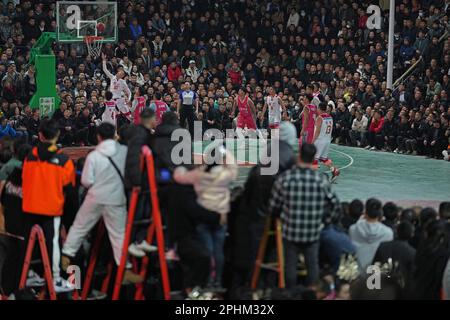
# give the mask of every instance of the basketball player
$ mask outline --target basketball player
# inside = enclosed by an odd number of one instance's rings
[[[267,109],[268,111],[269,129],[278,129],[281,122],[281,114],[285,109],[282,103],[281,97],[277,95],[274,88],[272,86],[268,88],[269,95],[265,98],[265,102],[263,110],[263,114],[265,115]]]
[[[135,87],[134,97],[130,111],[132,112],[133,122],[137,126],[140,122],[140,115],[143,110],[144,110],[146,103],[147,98],[146,97],[143,93],[143,91],[141,87]]]
[[[170,109],[167,104],[163,101],[161,99],[162,97],[160,92],[156,92],[154,95],[155,99],[151,102],[150,107],[154,112],[155,110],[156,120],[156,125],[158,126],[162,121],[162,117],[164,113],[170,111]]]
[[[317,115],[317,107],[311,103],[313,98],[312,94],[306,94],[301,101],[303,105],[302,118],[302,127],[300,135],[300,145],[303,143],[309,143],[309,144],[313,143],[314,133],[315,124]]]
[[[112,99],[115,101],[120,112],[131,121],[131,113],[128,106],[128,102],[131,98],[131,92],[125,80],[124,79],[125,75],[124,71],[120,71],[114,76],[108,69],[106,63],[107,62],[106,55],[102,53],[103,66],[103,70],[106,75],[110,80],[110,86],[109,90],[113,95]]]
[[[113,99],[113,94],[109,91],[108,90],[105,94],[106,101],[104,102],[105,108],[101,118],[102,122],[106,122],[112,124],[117,128],[117,117],[120,112],[117,106],[117,102]]]
[[[334,182],[339,174],[339,170],[333,166],[333,162],[329,159],[328,155],[331,142],[332,138],[333,122],[333,118],[327,112],[327,104],[323,102],[319,104],[318,110],[318,114],[315,125],[315,131],[314,135],[313,142],[316,148],[316,153],[314,162],[314,166],[318,168],[319,166],[319,161],[323,163],[330,168],[332,175],[330,182]]]
[[[236,131],[240,133],[240,132],[246,128],[248,130],[256,130],[255,112],[256,114],[255,106],[253,102],[246,93],[243,87],[239,88],[237,97],[233,101],[233,106],[230,115],[231,118],[234,118],[235,111],[237,106],[239,113],[237,119],[237,124]]]

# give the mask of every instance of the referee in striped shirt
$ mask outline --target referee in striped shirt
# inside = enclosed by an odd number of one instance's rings
[[[301,251],[304,255],[307,271],[307,285],[314,286],[319,279],[319,238],[324,219],[340,214],[340,204],[336,194],[332,191],[328,178],[325,174],[313,169],[313,163],[316,150],[315,146],[311,144],[303,144],[300,151],[300,156],[298,164],[277,177],[274,183],[269,204],[269,211],[272,215],[281,216],[285,264],[286,288],[296,287],[297,281],[297,267],[298,255]]]

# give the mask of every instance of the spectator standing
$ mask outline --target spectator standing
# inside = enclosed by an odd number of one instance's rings
[[[303,144],[300,153],[300,160],[298,165],[286,171],[276,179],[272,189],[268,212],[277,215],[281,214],[286,274],[286,288],[293,288],[297,282],[297,270],[298,254],[301,250],[305,256],[305,260],[307,271],[307,285],[315,285],[319,279],[319,268],[318,261],[320,232],[322,228],[322,221],[328,215],[332,217],[338,214],[339,208],[339,200],[333,192],[326,176],[313,169],[313,164],[316,148],[309,144]],[[296,192],[302,190],[305,192]]]
[[[111,124],[103,123],[97,129],[97,138],[99,142],[94,151],[88,154],[82,173],[81,182],[88,190],[84,201],[77,214],[74,222],[69,231],[62,251],[64,255],[62,259],[62,266],[64,270],[68,268],[88,233],[102,217],[105,224],[114,254],[114,260],[117,266],[120,264],[125,233],[127,212],[126,207],[126,199],[123,180],[127,150],[126,146],[120,144],[114,140],[116,128]],[[133,283],[138,283],[143,281],[142,277],[132,272],[130,263],[125,272],[123,280]]]
[[[54,284],[56,292],[65,292],[73,290],[64,279],[60,276],[60,254],[59,239],[61,219],[65,200],[65,189],[75,186],[75,172],[73,162],[56,147],[56,143],[58,139],[60,131],[56,123],[52,120],[43,120],[39,128],[39,138],[40,142],[25,159],[23,164],[22,181],[23,203],[22,208],[26,215],[26,225],[25,234],[27,238],[34,224],[40,225],[43,230],[50,259],[52,268]]]
[[[208,210],[221,216],[221,224],[220,226],[203,223],[197,224],[197,229],[198,235],[207,248],[210,256],[214,259],[214,270],[214,278],[209,280],[211,285],[217,287],[222,287],[222,278],[225,260],[223,251],[224,247],[226,231],[226,217],[230,210],[230,183],[237,178],[237,166],[233,157],[230,153],[225,150],[220,150],[221,154],[216,158],[207,158],[206,162],[211,164],[188,171],[183,167],[178,167],[174,173],[174,179],[177,183],[193,185],[197,195],[197,201],[199,205]]]

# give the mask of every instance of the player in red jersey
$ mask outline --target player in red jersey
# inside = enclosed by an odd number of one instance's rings
[[[245,92],[243,88],[238,89],[238,96],[234,100],[232,111],[230,117],[234,117],[236,106],[238,107],[239,112],[237,120],[237,130],[242,130],[246,128],[249,130],[256,130],[255,113],[255,106],[253,102]]]
[[[169,111],[170,111],[170,109],[166,103],[162,100],[162,97],[160,92],[156,92],[154,95],[154,100],[150,103],[150,108],[155,111],[156,117],[156,121],[157,125],[161,124],[162,120],[163,114]]]
[[[132,106],[130,110],[132,112],[133,118],[133,123],[137,125],[138,124],[140,123],[140,115],[141,113],[144,109],[146,105],[146,97],[143,93],[143,91],[141,87],[136,87],[134,93],[134,99],[132,103]]]
[[[317,107],[311,103],[313,98],[312,94],[308,94],[302,98],[303,107],[302,116],[302,127],[300,135],[300,144],[305,143],[313,143],[315,124],[317,116]]]

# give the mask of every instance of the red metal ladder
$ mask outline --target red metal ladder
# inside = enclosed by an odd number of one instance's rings
[[[262,268],[274,271],[278,273],[278,284],[279,288],[285,288],[285,281],[284,260],[283,247],[281,227],[281,222],[279,218],[273,220],[270,215],[266,219],[264,230],[260,243],[252,277],[251,284],[251,289],[256,289],[259,281],[260,272]],[[277,262],[264,263],[264,258],[266,254],[267,245],[270,236],[275,236],[276,243],[277,257]],[[274,224],[275,230],[271,230],[273,222]]]
[[[24,289],[26,286],[26,282],[29,269],[30,268],[33,250],[35,245],[36,237],[38,241],[39,245],[44,268],[44,277],[46,281],[50,300],[56,300],[57,298],[53,283],[53,279],[48,252],[46,246],[44,234],[41,227],[38,225],[34,225],[30,233],[30,237],[27,246],[26,254],[23,266],[19,285],[19,289]],[[45,289],[42,289],[39,295],[39,299],[43,301],[45,294]]]
[[[144,146],[141,151],[140,168],[143,175],[146,167],[150,189],[150,199],[152,206],[152,222],[149,226],[146,241],[151,244],[156,236],[164,297],[165,300],[170,300],[170,285],[166,260],[163,230],[155,175],[153,154],[147,146]],[[139,188],[133,188],[129,205],[125,235],[120,263],[117,269],[116,278],[114,282],[114,286],[112,300],[118,300],[120,295],[120,290],[122,285],[123,277],[128,256],[128,249],[131,239],[131,235],[139,196],[140,192]],[[82,301],[86,299],[88,295],[94,272],[96,262],[102,239],[105,231],[104,224],[101,222],[98,228],[97,237],[92,250],[81,297]],[[109,262],[107,274],[102,284],[101,292],[107,293],[109,284],[112,274],[113,262]],[[146,255],[142,260],[140,268],[138,272],[141,277],[145,279],[147,275],[147,269],[150,258]],[[144,284],[136,284],[135,300],[144,300],[143,292]],[[133,266],[135,271],[139,269],[135,260]]]

